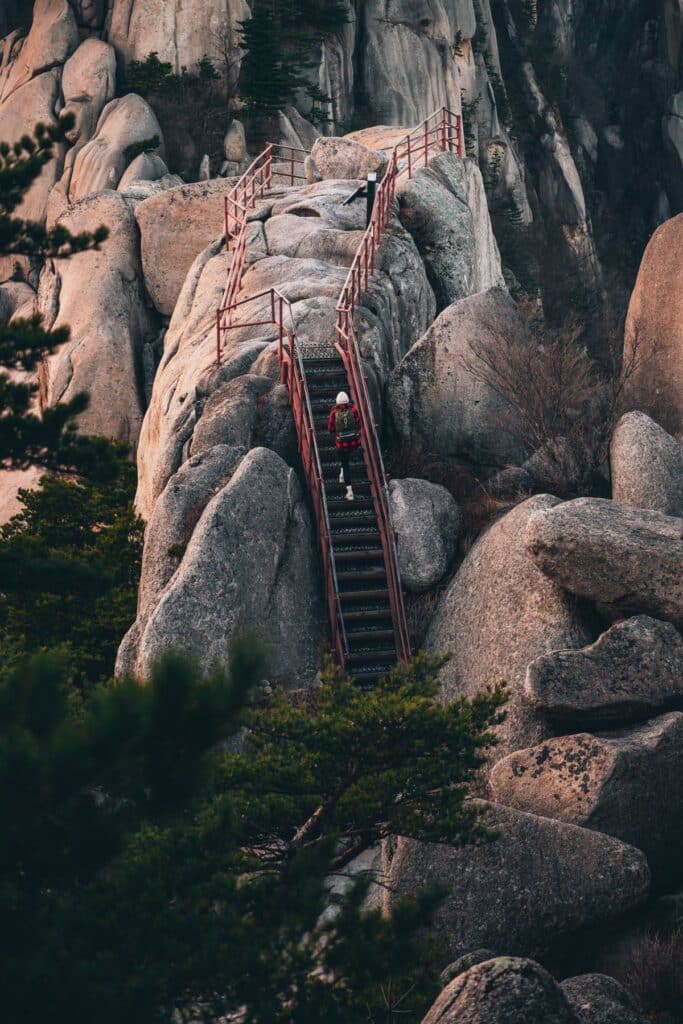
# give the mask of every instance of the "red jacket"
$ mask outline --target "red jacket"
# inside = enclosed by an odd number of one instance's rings
[[[360,446],[360,436],[355,440],[343,442],[336,435],[336,413],[338,409],[342,411],[346,410],[350,406],[335,406],[331,410],[328,422],[328,428],[329,432],[335,434],[336,447],[339,449],[352,450]],[[357,429],[360,435],[361,425],[361,418],[355,406],[351,403],[350,407],[353,413]]]

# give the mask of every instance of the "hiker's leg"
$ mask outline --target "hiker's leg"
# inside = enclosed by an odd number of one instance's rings
[[[350,484],[350,453],[348,449],[340,448],[339,453],[344,477],[344,481],[347,485]]]

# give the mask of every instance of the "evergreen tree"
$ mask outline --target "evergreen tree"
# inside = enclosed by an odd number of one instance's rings
[[[124,447],[99,442],[96,449],[107,454],[85,475],[67,480],[52,476],[43,477],[37,489],[19,493],[24,509],[0,530],[0,657],[4,670],[26,654],[58,647],[72,666],[72,682],[79,687],[86,687],[113,674],[116,651],[124,633],[135,617],[143,535],[142,523],[135,514],[132,503],[136,473]],[[107,473],[96,472],[105,465]]]
[[[315,51],[323,38],[341,27],[349,19],[343,4],[334,0],[323,2],[319,0],[261,0],[254,8],[251,18],[240,23],[241,47],[244,52],[240,80],[240,92],[252,114],[271,117],[282,107],[293,100],[298,90],[315,91],[311,96],[314,106],[321,101],[320,92],[307,81],[305,72],[316,66],[319,56]]]
[[[284,105],[291,101],[301,83],[300,69],[287,52],[283,22],[276,0],[267,0],[255,7],[251,18],[240,23],[241,47],[244,51],[240,79],[240,92],[251,113],[272,116]]]
[[[43,224],[18,217],[16,213],[30,188],[53,157],[55,144],[63,141],[74,122],[73,115],[64,115],[55,126],[37,125],[32,136],[27,135],[13,145],[0,142],[0,256],[57,257],[63,258],[99,245],[107,238],[107,228],[101,227],[92,233],[72,234],[61,225],[47,231]],[[73,470],[93,455],[90,443],[76,435],[74,417],[87,407],[87,398],[84,394],[46,410],[40,418],[30,410],[37,387],[14,381],[9,373],[0,373],[0,468],[19,467],[36,464]],[[40,315],[30,319],[0,325],[0,368],[9,371],[33,371],[42,358],[69,339],[68,329],[45,331]]]
[[[485,828],[463,798],[499,716],[500,692],[444,707],[434,699],[440,663],[423,657],[366,693],[332,671],[305,703],[294,706],[284,695],[237,715],[245,695],[264,669],[261,648],[251,640],[234,646],[229,674],[203,678],[187,662],[171,656],[156,668],[147,687],[124,681],[78,700],[68,688],[68,671],[54,656],[35,660],[0,684],[0,864],[0,944],[5,980],[3,1003],[8,1019],[32,1024],[49,1019],[81,1024],[150,1024],[172,1020],[215,1020],[224,1013],[248,1024],[354,1024],[421,1019],[437,988],[438,955],[421,931],[442,895],[434,890],[398,907],[389,920],[361,909],[368,880],[361,877],[336,899],[336,915],[320,917],[330,898],[324,879],[392,832],[437,841],[485,840]],[[247,729],[248,750],[237,754],[222,742],[241,724]]]

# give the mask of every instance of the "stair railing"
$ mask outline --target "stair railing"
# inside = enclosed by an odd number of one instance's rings
[[[221,304],[222,323],[225,328],[231,323],[246,266],[249,214],[273,187],[273,177],[279,178],[278,184],[296,185],[306,181],[304,166],[307,151],[277,144],[268,143],[263,151],[251,164],[226,196],[224,201],[225,235],[226,248],[232,255],[227,281]],[[221,357],[221,330],[219,326],[217,333],[216,359],[219,364]]]
[[[356,310],[375,270],[378,251],[390,222],[398,180],[403,177],[411,178],[420,166],[427,166],[432,157],[443,152],[456,152],[459,157],[465,156],[462,117],[444,107],[424,120],[416,129],[398,141],[391,154],[386,172],[377,190],[370,222],[354,258],[337,305],[336,346],[342,357],[362,423],[363,454],[373,495],[386,569],[397,653],[402,661],[410,657],[410,647],[398,558],[395,532],[391,520],[387,481],[373,408],[370,399],[354,322]]]
[[[293,312],[289,300],[276,289],[271,289],[232,304],[230,322],[227,318],[228,309],[221,308],[217,313],[218,350],[222,349],[227,332],[244,327],[273,324],[277,329],[278,350],[281,369],[281,381],[287,386],[293,413],[302,465],[313,507],[322,559],[326,601],[336,655],[340,665],[345,664],[349,651],[332,544],[331,528],[324,479],[313,414],[301,350],[297,340]],[[254,305],[257,311],[251,320],[249,307]],[[233,315],[239,312],[239,323]]]
[[[216,325],[216,359],[220,364],[224,338],[232,328],[272,324],[277,327],[282,381],[287,385],[293,410],[302,462],[314,508],[322,557],[328,610],[338,661],[344,666],[349,650],[332,547],[331,530],[321,462],[304,365],[289,301],[274,288],[239,302],[238,297],[246,264],[249,214],[272,188],[274,175],[289,186],[305,181],[304,166],[307,151],[269,143],[225,197],[225,241],[232,258]],[[398,180],[403,177],[412,178],[415,171],[440,152],[455,152],[462,158],[465,152],[462,116],[443,107],[398,141],[390,156],[388,168],[378,189],[371,219],[352,264],[337,305],[336,346],[342,358],[362,424],[363,455],[373,496],[387,576],[397,653],[404,662],[411,655],[395,535],[390,515],[387,479],[354,322],[356,310],[376,268],[377,253],[390,222]],[[260,300],[268,300],[262,319],[235,322],[235,313]],[[284,324],[285,307],[289,313],[290,327]]]

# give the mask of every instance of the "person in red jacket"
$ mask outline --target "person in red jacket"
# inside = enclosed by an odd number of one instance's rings
[[[341,467],[339,482],[347,484],[346,495],[346,500],[354,501],[354,495],[351,483],[351,453],[360,446],[361,419],[356,407],[351,403],[348,395],[344,392],[340,392],[337,396],[335,405],[331,411],[328,422],[328,430],[335,435],[336,448],[340,457]]]

